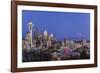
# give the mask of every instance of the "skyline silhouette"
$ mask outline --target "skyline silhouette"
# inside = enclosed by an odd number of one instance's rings
[[[44,30],[47,30],[49,34],[50,33],[54,34],[54,35],[56,38],[61,40],[65,38],[74,39],[82,39],[80,38],[88,39],[89,41],[90,37],[90,14],[88,13],[83,13],[67,12],[60,12],[44,11],[37,11],[27,10],[23,10],[22,13],[22,37],[23,39],[28,31],[29,31],[28,24],[31,21],[33,23],[34,27],[37,27],[40,33],[41,31],[43,34]]]

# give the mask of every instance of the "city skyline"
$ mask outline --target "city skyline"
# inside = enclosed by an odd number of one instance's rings
[[[89,13],[80,13],[64,12],[59,12],[43,11],[37,11],[23,10],[22,13],[22,38],[24,38],[26,34],[29,30],[28,25],[29,22],[32,22],[33,24],[33,26],[37,27],[39,31],[43,33],[45,29],[46,31],[47,29],[48,33],[50,33],[54,34],[54,35],[57,39],[61,39],[61,40],[65,38],[75,39],[75,38],[77,39],[84,38],[89,40],[90,38],[90,17]]]

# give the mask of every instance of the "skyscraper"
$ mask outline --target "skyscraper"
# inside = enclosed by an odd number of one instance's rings
[[[28,25],[29,29],[30,39],[29,44],[30,42],[30,46],[32,49],[32,32],[33,28],[32,30],[33,27],[32,22],[29,22]]]

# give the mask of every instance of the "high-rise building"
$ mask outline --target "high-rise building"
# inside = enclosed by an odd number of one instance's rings
[[[44,30],[44,36],[47,36],[48,34],[47,30]]]
[[[82,41],[82,45],[85,46],[87,46],[87,42],[84,38]]]
[[[48,39],[51,40],[53,40],[54,35],[52,33],[50,34]]]
[[[46,29],[44,32],[44,39],[47,40],[48,38],[48,33]]]
[[[28,24],[30,37],[30,41],[29,42],[32,49],[32,32],[33,28],[32,30],[33,27],[32,22],[29,22]]]

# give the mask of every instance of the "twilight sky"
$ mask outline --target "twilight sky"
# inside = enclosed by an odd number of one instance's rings
[[[46,29],[49,33],[53,33],[56,38],[59,39],[69,38],[69,39],[73,38],[71,39],[79,39],[81,38],[90,39],[90,14],[88,13],[78,13],[72,12],[74,13],[70,12],[59,12],[43,11],[35,11],[27,10],[23,10],[22,13],[22,38],[24,38],[26,33],[29,31],[28,27],[28,23],[31,21],[34,25],[34,26],[38,27],[39,31],[42,32]]]

